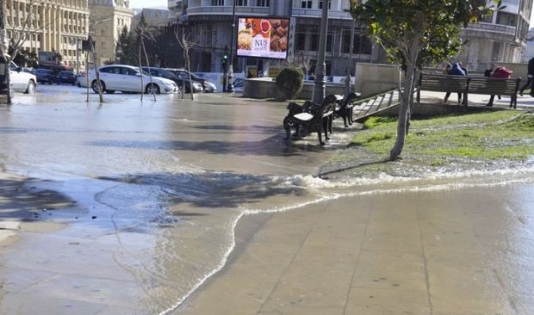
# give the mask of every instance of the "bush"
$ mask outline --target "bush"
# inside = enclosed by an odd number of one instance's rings
[[[295,99],[298,94],[301,90],[303,86],[303,79],[304,75],[301,69],[294,67],[288,67],[283,69],[282,69],[276,78],[276,85],[278,89],[283,95],[285,100]]]

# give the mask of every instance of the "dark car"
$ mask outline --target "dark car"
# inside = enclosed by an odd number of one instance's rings
[[[53,70],[39,68],[41,69],[35,69],[34,74],[36,77],[38,83],[47,83],[49,84],[56,83],[56,77]]]
[[[73,86],[76,82],[76,76],[73,71],[60,71],[57,76],[57,79],[58,83],[62,83],[73,84]]]
[[[189,75],[191,75],[191,81],[195,81],[200,83],[204,92],[216,92],[216,86],[212,83],[207,80],[207,79],[193,73],[189,73],[187,70],[183,69],[166,68],[165,70],[167,70],[180,78],[185,80],[189,80]]]
[[[142,67],[142,70],[147,73],[149,73],[153,76],[165,78],[174,81],[181,90],[185,90],[186,93],[190,93],[191,87],[190,81],[179,77],[171,72],[164,69],[159,68],[155,67]],[[193,81],[193,93],[198,93],[203,91],[202,87],[200,83]]]

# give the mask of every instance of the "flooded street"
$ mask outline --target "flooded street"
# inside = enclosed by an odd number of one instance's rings
[[[397,244],[396,249],[418,256],[422,261],[442,258],[448,262],[476,247],[476,264],[491,275],[491,281],[476,282],[486,288],[498,282],[499,291],[488,290],[487,301],[496,294],[504,303],[490,310],[500,314],[526,314],[534,282],[531,271],[534,266],[534,187],[531,167],[468,173],[421,174],[420,178],[347,178],[331,181],[317,177],[320,167],[345,148],[351,137],[352,132],[336,132],[327,147],[318,147],[316,136],[294,143],[286,144],[282,121],[287,111],[285,103],[251,100],[219,94],[201,94],[193,101],[172,95],[148,96],[118,94],[104,95],[106,102],[100,105],[92,92],[88,103],[83,89],[69,86],[39,86],[37,95],[17,95],[12,106],[0,105],[0,162],[6,172],[36,179],[27,188],[57,191],[72,199],[72,206],[65,209],[45,209],[30,221],[60,224],[53,231],[31,230],[21,232],[19,240],[5,249],[0,259],[2,288],[0,314],[166,314],[170,313],[215,314],[195,307],[204,304],[201,292],[184,309],[183,302],[222,269],[231,255],[242,236],[236,236],[236,228],[245,216],[250,223],[249,235],[270,222],[289,213],[301,217],[288,219],[290,230],[300,231],[300,223],[310,223],[308,233],[323,219],[307,220],[317,211],[339,212],[338,224],[345,218],[362,236],[360,250],[378,251],[395,245],[385,243],[374,249],[380,233],[374,235],[375,243],[370,243],[368,236],[378,232],[393,238],[403,228],[414,232],[408,239],[419,239],[420,243]],[[439,252],[439,239],[452,243],[475,239],[475,245]],[[424,283],[453,285],[428,270]],[[394,221],[391,227],[372,229],[372,222],[386,222],[386,218]],[[515,282],[521,273],[527,275],[519,285]],[[445,305],[448,299],[442,299],[434,306]],[[433,314],[425,308],[416,314]],[[476,303],[469,308],[476,314]],[[246,250],[248,240],[240,245]],[[270,285],[258,283],[263,289]]]
[[[59,292],[56,305],[61,305],[61,301],[72,287],[73,275],[105,292],[106,299],[100,302],[109,307],[132,309],[148,314],[158,313],[177,303],[220,266],[233,246],[233,226],[248,205],[277,200],[268,207],[285,206],[285,200],[300,194],[308,195],[301,182],[317,173],[318,166],[336,151],[336,141],[326,149],[316,146],[316,138],[311,138],[308,145],[286,146],[281,122],[286,111],[285,104],[254,101],[218,95],[199,95],[200,101],[182,100],[173,95],[161,95],[155,102],[147,95],[141,103],[139,95],[105,95],[106,104],[99,104],[93,93],[88,104],[83,89],[66,86],[41,86],[37,95],[17,95],[13,106],[1,108],[0,161],[8,172],[47,181],[31,183],[35,188],[59,191],[78,202],[71,210],[50,212],[48,216],[41,219],[67,223],[67,227],[53,234],[23,233],[18,246],[24,249],[14,251],[4,257],[4,266],[12,266],[5,282],[27,276],[27,270],[34,270],[28,286],[19,288],[26,294],[36,295],[53,287]],[[20,297],[17,289],[5,295],[1,305],[3,312],[26,307],[17,304]],[[126,284],[129,293],[115,298],[111,292],[121,291]],[[34,281],[48,283],[35,286]],[[103,275],[113,275],[109,280]]]

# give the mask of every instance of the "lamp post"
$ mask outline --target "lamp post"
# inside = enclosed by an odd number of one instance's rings
[[[356,22],[353,18],[352,28],[351,31],[350,46],[349,50],[350,56],[349,61],[349,65],[347,68],[347,70],[345,82],[345,96],[346,96],[351,92],[350,89],[351,72],[353,65],[353,55],[354,39]]]
[[[322,0],[323,5],[322,10],[322,15],[320,28],[320,32],[318,57],[318,61],[316,67],[316,76],[313,94],[313,102],[317,104],[321,104],[325,96],[325,67],[326,69],[325,60],[327,38],[328,18],[328,4],[329,0]]]
[[[236,1],[238,0],[233,0],[232,19],[232,30],[231,37],[230,54],[228,66],[228,76],[226,92],[230,93],[234,92],[233,81],[232,82],[233,76],[233,70],[234,48],[235,31],[236,23],[235,19],[236,15]]]

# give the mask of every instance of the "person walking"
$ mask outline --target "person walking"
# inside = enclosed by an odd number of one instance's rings
[[[521,87],[520,92],[520,96],[523,96],[524,91],[527,87],[530,88],[530,95],[533,96],[534,92],[534,87],[533,89],[534,81],[534,57],[529,60],[527,68],[527,82]]]

